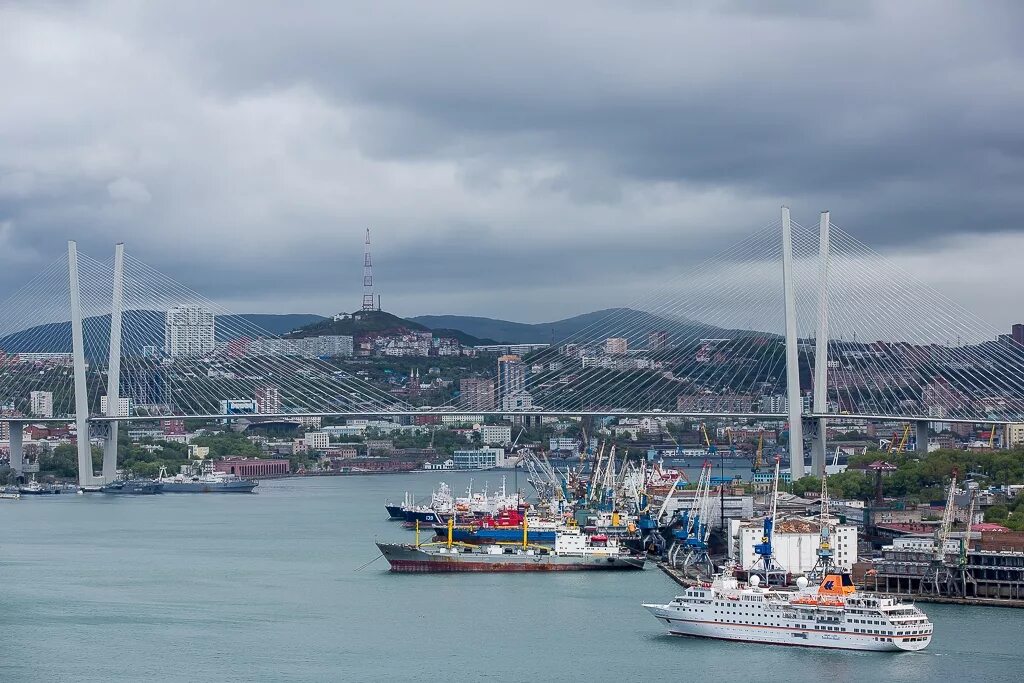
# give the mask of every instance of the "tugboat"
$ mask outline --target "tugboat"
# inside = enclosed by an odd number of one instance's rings
[[[18,486],[18,492],[23,495],[40,495],[57,494],[61,493],[61,488],[50,486],[45,486],[36,481],[34,473],[32,479],[28,482]]]
[[[477,546],[455,542],[452,536],[453,524],[449,522],[447,542],[419,544],[417,535],[416,545],[377,543],[377,547],[390,564],[390,571],[396,573],[506,572],[534,571],[609,570],[643,570],[647,559],[644,554],[635,555],[604,535],[587,536],[578,530],[558,533],[553,547],[530,545],[527,540],[528,524],[523,524],[521,544],[511,545],[487,545]]]
[[[100,491],[105,494],[136,495],[150,495],[162,493],[163,484],[157,481],[142,479],[131,479],[127,480],[120,480],[112,482],[101,487]]]

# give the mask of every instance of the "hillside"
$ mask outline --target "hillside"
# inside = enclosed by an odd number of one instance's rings
[[[288,338],[299,338],[326,335],[336,335],[359,336],[370,334],[391,335],[409,332],[432,332],[437,336],[457,339],[462,345],[471,346],[494,343],[491,339],[483,339],[454,328],[428,326],[418,322],[401,318],[385,311],[358,311],[348,317],[337,320],[328,318],[314,322],[285,335]]]

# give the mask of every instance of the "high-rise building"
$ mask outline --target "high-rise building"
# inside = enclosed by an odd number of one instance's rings
[[[1019,323],[1017,324],[1013,324],[1011,330],[1011,336],[1013,340],[1019,344],[1024,345],[1024,324]]]
[[[38,417],[50,418],[53,417],[53,396],[52,392],[44,391],[30,391],[30,411],[33,416]]]
[[[256,406],[256,412],[264,414],[277,414],[282,412],[282,405],[279,387],[267,385],[256,389],[254,398]]]
[[[532,398],[526,388],[527,368],[519,356],[510,354],[498,357],[498,382],[497,389],[499,405],[502,410],[521,410],[533,407]]]
[[[119,397],[116,411],[114,412],[114,416],[119,417],[123,417],[130,416],[133,411],[133,400],[129,397]],[[100,412],[105,415],[107,414],[108,398],[106,395],[101,395]]]
[[[464,378],[459,380],[460,404],[463,408],[470,410],[493,410],[495,406],[495,385],[493,380],[485,378]]]
[[[605,352],[610,355],[623,355],[627,353],[627,338],[608,338],[605,342]]]
[[[215,346],[215,314],[202,306],[187,305],[173,307],[167,311],[165,321],[165,353],[171,357],[182,357],[203,356],[213,351]]]
[[[525,390],[526,386],[526,366],[518,355],[509,354],[498,357],[498,374],[497,391],[499,400],[512,393]]]
[[[669,346],[669,335],[667,331],[653,331],[648,333],[647,340],[648,351],[657,351],[665,349]]]

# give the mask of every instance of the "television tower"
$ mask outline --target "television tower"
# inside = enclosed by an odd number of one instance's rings
[[[373,282],[372,265],[370,249],[370,231],[368,227],[366,231],[364,251],[363,290],[362,311],[372,311],[380,309],[375,303],[375,299],[373,291]]]

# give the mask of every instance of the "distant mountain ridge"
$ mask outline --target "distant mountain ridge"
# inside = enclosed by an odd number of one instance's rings
[[[216,316],[220,324],[214,329],[218,342],[237,335],[238,330],[250,329],[253,336],[262,333],[281,336],[302,327],[324,319],[321,315],[310,314],[235,314]],[[71,353],[72,347],[70,321],[63,321],[36,326],[0,337],[0,351],[10,354],[38,352],[61,353]],[[129,310],[124,313],[122,320],[122,346],[125,353],[132,355],[140,354],[145,346],[164,346],[164,335],[165,313],[161,311],[143,310]],[[110,314],[100,316],[88,317],[83,320],[83,337],[87,357],[91,359],[102,357],[107,351],[109,342]]]
[[[410,317],[412,321],[431,327],[457,328],[475,336],[496,339],[503,343],[535,344],[540,343],[556,343],[571,338],[601,339],[611,337],[626,337],[631,345],[645,346],[648,332],[665,331],[672,335],[720,336],[729,333],[724,329],[691,321],[668,318],[629,308],[613,308],[591,312],[552,322],[531,324],[474,316],[444,315],[429,315]]]

